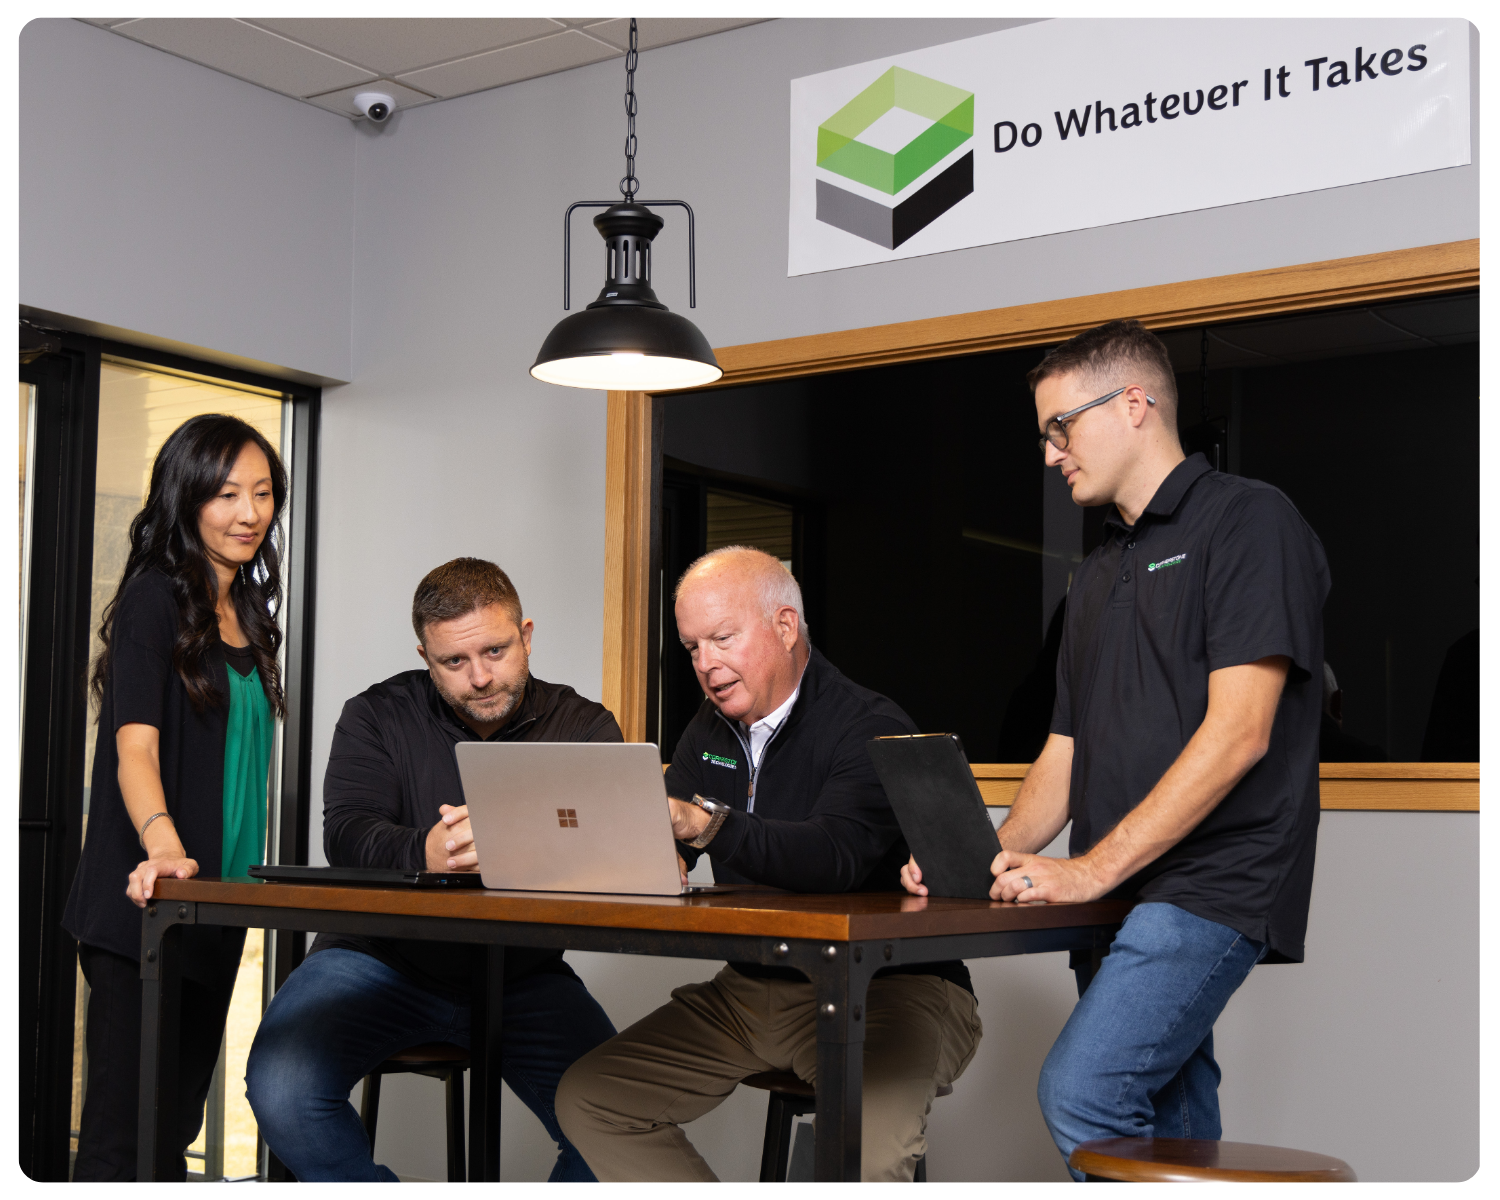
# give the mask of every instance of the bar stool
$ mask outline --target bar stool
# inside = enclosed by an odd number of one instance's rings
[[[1069,1165],[1085,1173],[1086,1181],[1164,1182],[1356,1182],[1355,1172],[1341,1159],[1306,1151],[1246,1143],[1193,1139],[1159,1138],[1115,1138],[1093,1140],[1078,1145],[1069,1158]]]
[[[398,1052],[380,1064],[365,1077],[360,1114],[373,1154],[375,1146],[380,1094],[381,1077],[388,1074],[411,1073],[443,1080],[446,1086],[447,1132],[447,1166],[449,1182],[464,1182],[467,1176],[465,1156],[463,1074],[469,1067],[469,1051],[451,1044],[434,1043],[415,1046]]]
[[[740,1084],[769,1092],[768,1107],[759,1182],[785,1182],[788,1171],[794,1118],[815,1112],[816,1104],[815,1089],[791,1072],[771,1071],[746,1076]],[[917,1160],[913,1182],[927,1182],[926,1159],[925,1154]],[[953,1089],[950,1084],[937,1089],[937,1096],[951,1095]]]

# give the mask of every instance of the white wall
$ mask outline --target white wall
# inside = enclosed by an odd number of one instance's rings
[[[325,391],[314,739],[318,774],[345,698],[415,661],[406,613],[414,584],[429,567],[462,552],[494,557],[511,572],[538,627],[534,670],[597,698],[601,675],[604,397],[536,384],[525,372],[547,330],[560,317],[558,220],[570,200],[609,198],[620,172],[620,64],[607,63],[398,114],[382,129],[358,125],[73,22],[39,22],[22,32],[22,303],[351,384]],[[643,195],[688,199],[699,213],[699,325],[719,346],[1477,237],[1477,95],[1476,166],[794,279],[785,277],[790,78],[1007,26],[1012,21],[915,19],[777,21],[643,54],[637,81]],[[1325,814],[1307,965],[1258,970],[1221,1022],[1226,1133],[1345,1155],[1366,1179],[1462,1178],[1475,1168],[1477,819],[1460,814]],[[1057,955],[976,964],[986,1041],[955,1095],[934,1106],[932,1178],[1060,1179],[1033,1100],[1037,1066],[1072,1004],[1071,978]],[[381,1157],[403,1175],[441,1177],[442,1109],[436,1084],[393,1078],[383,1097]],[[629,1022],[712,965],[592,955],[569,956],[619,1025]],[[754,1178],[764,1099],[740,1092],[691,1133],[725,1178]],[[1420,910],[1390,903],[1380,869],[1395,860],[1448,863],[1441,902]],[[508,1096],[505,1177],[543,1179],[551,1156],[538,1124]],[[657,290],[674,309],[686,311],[684,222],[670,211],[656,259]],[[600,281],[600,254],[586,218],[578,221],[574,296],[586,303]],[[143,120],[111,116],[111,95],[128,94]]]
[[[354,137],[348,120],[76,21],[38,18],[20,34],[20,300],[23,305],[68,317],[83,331],[176,345],[186,352],[260,367],[314,382],[350,379],[350,297],[353,244],[352,184]]]

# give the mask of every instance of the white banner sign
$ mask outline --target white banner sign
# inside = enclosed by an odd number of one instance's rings
[[[1429,19],[1201,20],[1049,20],[794,80],[791,85],[789,275],[824,271],[1460,166],[1470,163],[1469,27],[1466,21]]]

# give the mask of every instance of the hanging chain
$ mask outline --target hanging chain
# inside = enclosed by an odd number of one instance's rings
[[[626,203],[632,202],[639,189],[639,183],[635,175],[635,160],[637,145],[635,127],[637,108],[637,101],[634,89],[634,76],[638,59],[638,35],[636,18],[631,18],[629,30],[629,47],[626,57],[626,80],[625,109],[627,116],[627,137],[625,143],[626,173],[618,185]]]

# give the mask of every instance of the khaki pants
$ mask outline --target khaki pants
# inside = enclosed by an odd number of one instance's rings
[[[745,1076],[769,1070],[791,1071],[816,1087],[816,1017],[813,985],[802,981],[748,978],[726,966],[713,980],[674,990],[672,1001],[582,1057],[565,1074],[556,1093],[556,1113],[562,1129],[601,1181],[714,1181],[716,1177],[679,1127],[718,1107]],[[862,1178],[867,1181],[912,1181],[916,1159],[926,1152],[925,1122],[937,1088],[957,1080],[974,1055],[983,1032],[974,999],[967,991],[933,975],[897,975],[871,981],[868,993],[863,1069]]]

